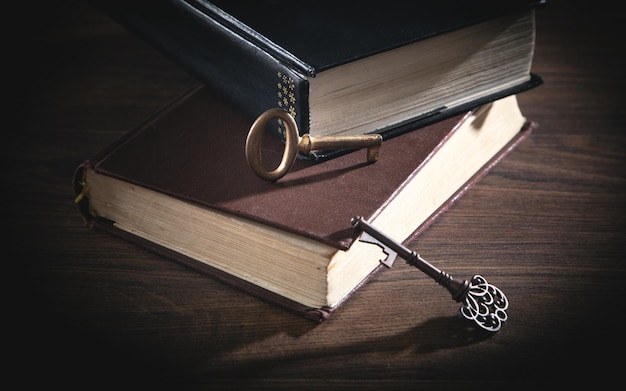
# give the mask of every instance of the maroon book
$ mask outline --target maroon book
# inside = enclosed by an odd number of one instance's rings
[[[276,182],[265,181],[255,176],[245,159],[245,139],[253,120],[204,86],[188,93],[78,167],[74,179],[74,188],[80,210],[89,225],[118,235],[312,319],[324,320],[377,270],[384,255],[377,246],[361,242],[350,221],[357,214],[375,223],[398,241],[405,242],[420,233],[528,134],[534,124],[521,115],[514,95],[457,116],[385,140],[381,146],[379,161],[366,163],[365,151],[354,151],[320,162],[303,159],[297,161],[285,177]],[[282,142],[268,134],[264,141],[263,157],[282,156]]]

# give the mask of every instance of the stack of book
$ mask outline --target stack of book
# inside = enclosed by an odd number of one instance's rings
[[[279,1],[158,0],[101,2],[102,9],[181,64],[205,83],[185,94],[76,169],[73,184],[79,208],[87,224],[120,236],[311,319],[325,320],[380,268],[385,255],[378,246],[362,241],[351,225],[352,216],[362,216],[398,242],[408,242],[428,226],[530,132],[535,125],[524,116],[517,103],[516,94],[540,84],[542,79],[531,72],[535,35],[535,10],[541,2],[517,1],[433,1],[416,14],[402,3],[382,9],[354,2],[315,2],[315,6]],[[284,108],[294,119],[301,135],[338,136],[378,133],[384,137],[377,163],[366,163],[362,152],[325,150],[303,154],[280,181],[270,182],[257,177],[246,162],[245,141],[252,123],[265,109]],[[275,122],[263,140],[264,163],[270,165],[284,154],[285,123]]]

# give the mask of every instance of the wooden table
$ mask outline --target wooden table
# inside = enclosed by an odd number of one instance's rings
[[[320,324],[305,320],[119,239],[85,227],[73,201],[71,180],[75,167],[198,81],[132,34],[82,2],[45,3],[4,15],[19,21],[5,57],[9,124],[3,144],[5,266],[5,295],[9,369],[20,385],[54,385],[69,389],[152,387],[164,385],[177,390],[223,384],[229,389],[452,389],[499,385],[508,389],[545,385],[604,384],[619,378],[625,345],[622,333],[626,276],[625,242],[626,136],[624,61],[613,56],[623,52],[624,15],[595,3],[579,7],[558,0],[539,11],[534,69],[546,83],[518,96],[524,113],[540,125],[533,134],[410,246],[440,268],[461,279],[479,273],[504,290],[510,301],[509,320],[498,334],[488,337],[466,328],[456,316],[458,305],[429,278],[401,262],[378,275],[327,321]]]

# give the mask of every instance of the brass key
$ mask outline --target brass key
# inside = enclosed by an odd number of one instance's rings
[[[300,138],[297,125],[294,119],[287,111],[277,108],[272,108],[261,114],[253,123],[247,136],[245,153],[247,162],[256,175],[263,179],[270,181],[275,181],[281,178],[289,171],[296,159],[298,151],[308,155],[311,151],[320,150],[358,149],[367,148],[367,162],[374,162],[378,160],[379,150],[382,143],[382,135],[374,134],[347,136],[310,136],[306,134]],[[283,120],[285,124],[285,147],[283,155],[278,167],[271,171],[266,170],[262,164],[261,155],[261,143],[266,124],[275,117]]]

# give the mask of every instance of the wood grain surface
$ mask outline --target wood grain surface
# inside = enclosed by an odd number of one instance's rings
[[[458,279],[480,274],[506,292],[510,301],[509,320],[500,332],[489,337],[468,327],[456,315],[458,307],[444,288],[402,262],[376,276],[327,321],[320,324],[305,320],[119,239],[86,228],[74,203],[71,181],[75,167],[199,81],[84,1],[29,3],[14,7],[4,16],[20,21],[5,34],[9,56],[5,56],[5,119],[2,164],[4,174],[5,301],[4,323],[9,365],[4,370],[24,388],[59,386],[68,389],[296,389],[448,389],[490,387],[541,389],[553,386],[590,385],[597,387],[621,380],[624,345],[622,330],[626,275],[625,195],[626,187],[626,119],[624,70],[623,41],[624,14],[600,3],[553,1],[537,12],[537,44],[533,70],[544,78],[544,85],[518,95],[523,112],[540,127],[409,247]]]

